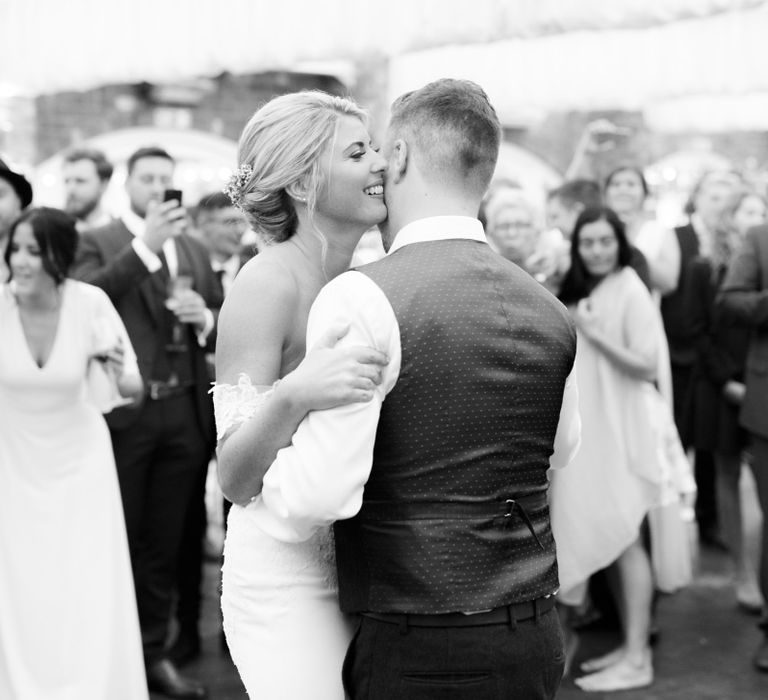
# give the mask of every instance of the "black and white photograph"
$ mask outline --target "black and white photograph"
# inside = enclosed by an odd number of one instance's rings
[[[0,0],[0,700],[678,700],[759,700],[768,692],[768,0],[324,0]]]

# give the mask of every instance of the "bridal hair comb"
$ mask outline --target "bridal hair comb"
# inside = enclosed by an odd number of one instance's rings
[[[229,180],[223,191],[230,199],[234,205],[242,210],[243,189],[250,179],[253,173],[252,168],[248,163],[241,164]]]

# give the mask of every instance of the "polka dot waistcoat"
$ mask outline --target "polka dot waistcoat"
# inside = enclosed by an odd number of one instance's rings
[[[373,468],[359,515],[335,526],[341,605],[347,611],[434,613],[488,609],[549,594],[557,588],[557,568],[546,499],[548,459],[552,451],[565,381],[573,364],[576,334],[563,306],[517,266],[496,255],[485,243],[463,239],[410,244],[377,262],[359,269],[382,289],[394,309],[401,333],[402,363],[398,381],[384,402],[375,444]]]

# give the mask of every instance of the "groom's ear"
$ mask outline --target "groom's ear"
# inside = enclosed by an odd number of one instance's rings
[[[400,182],[406,174],[408,162],[408,148],[406,142],[401,139],[397,139],[392,146],[390,161],[388,168],[389,172],[389,178],[396,183]]]

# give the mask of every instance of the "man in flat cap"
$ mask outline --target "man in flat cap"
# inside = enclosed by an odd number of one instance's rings
[[[10,169],[4,161],[0,160],[0,282],[7,280],[8,272],[4,260],[4,256],[7,239],[11,226],[25,208],[31,203],[33,194],[31,185],[24,176]]]

